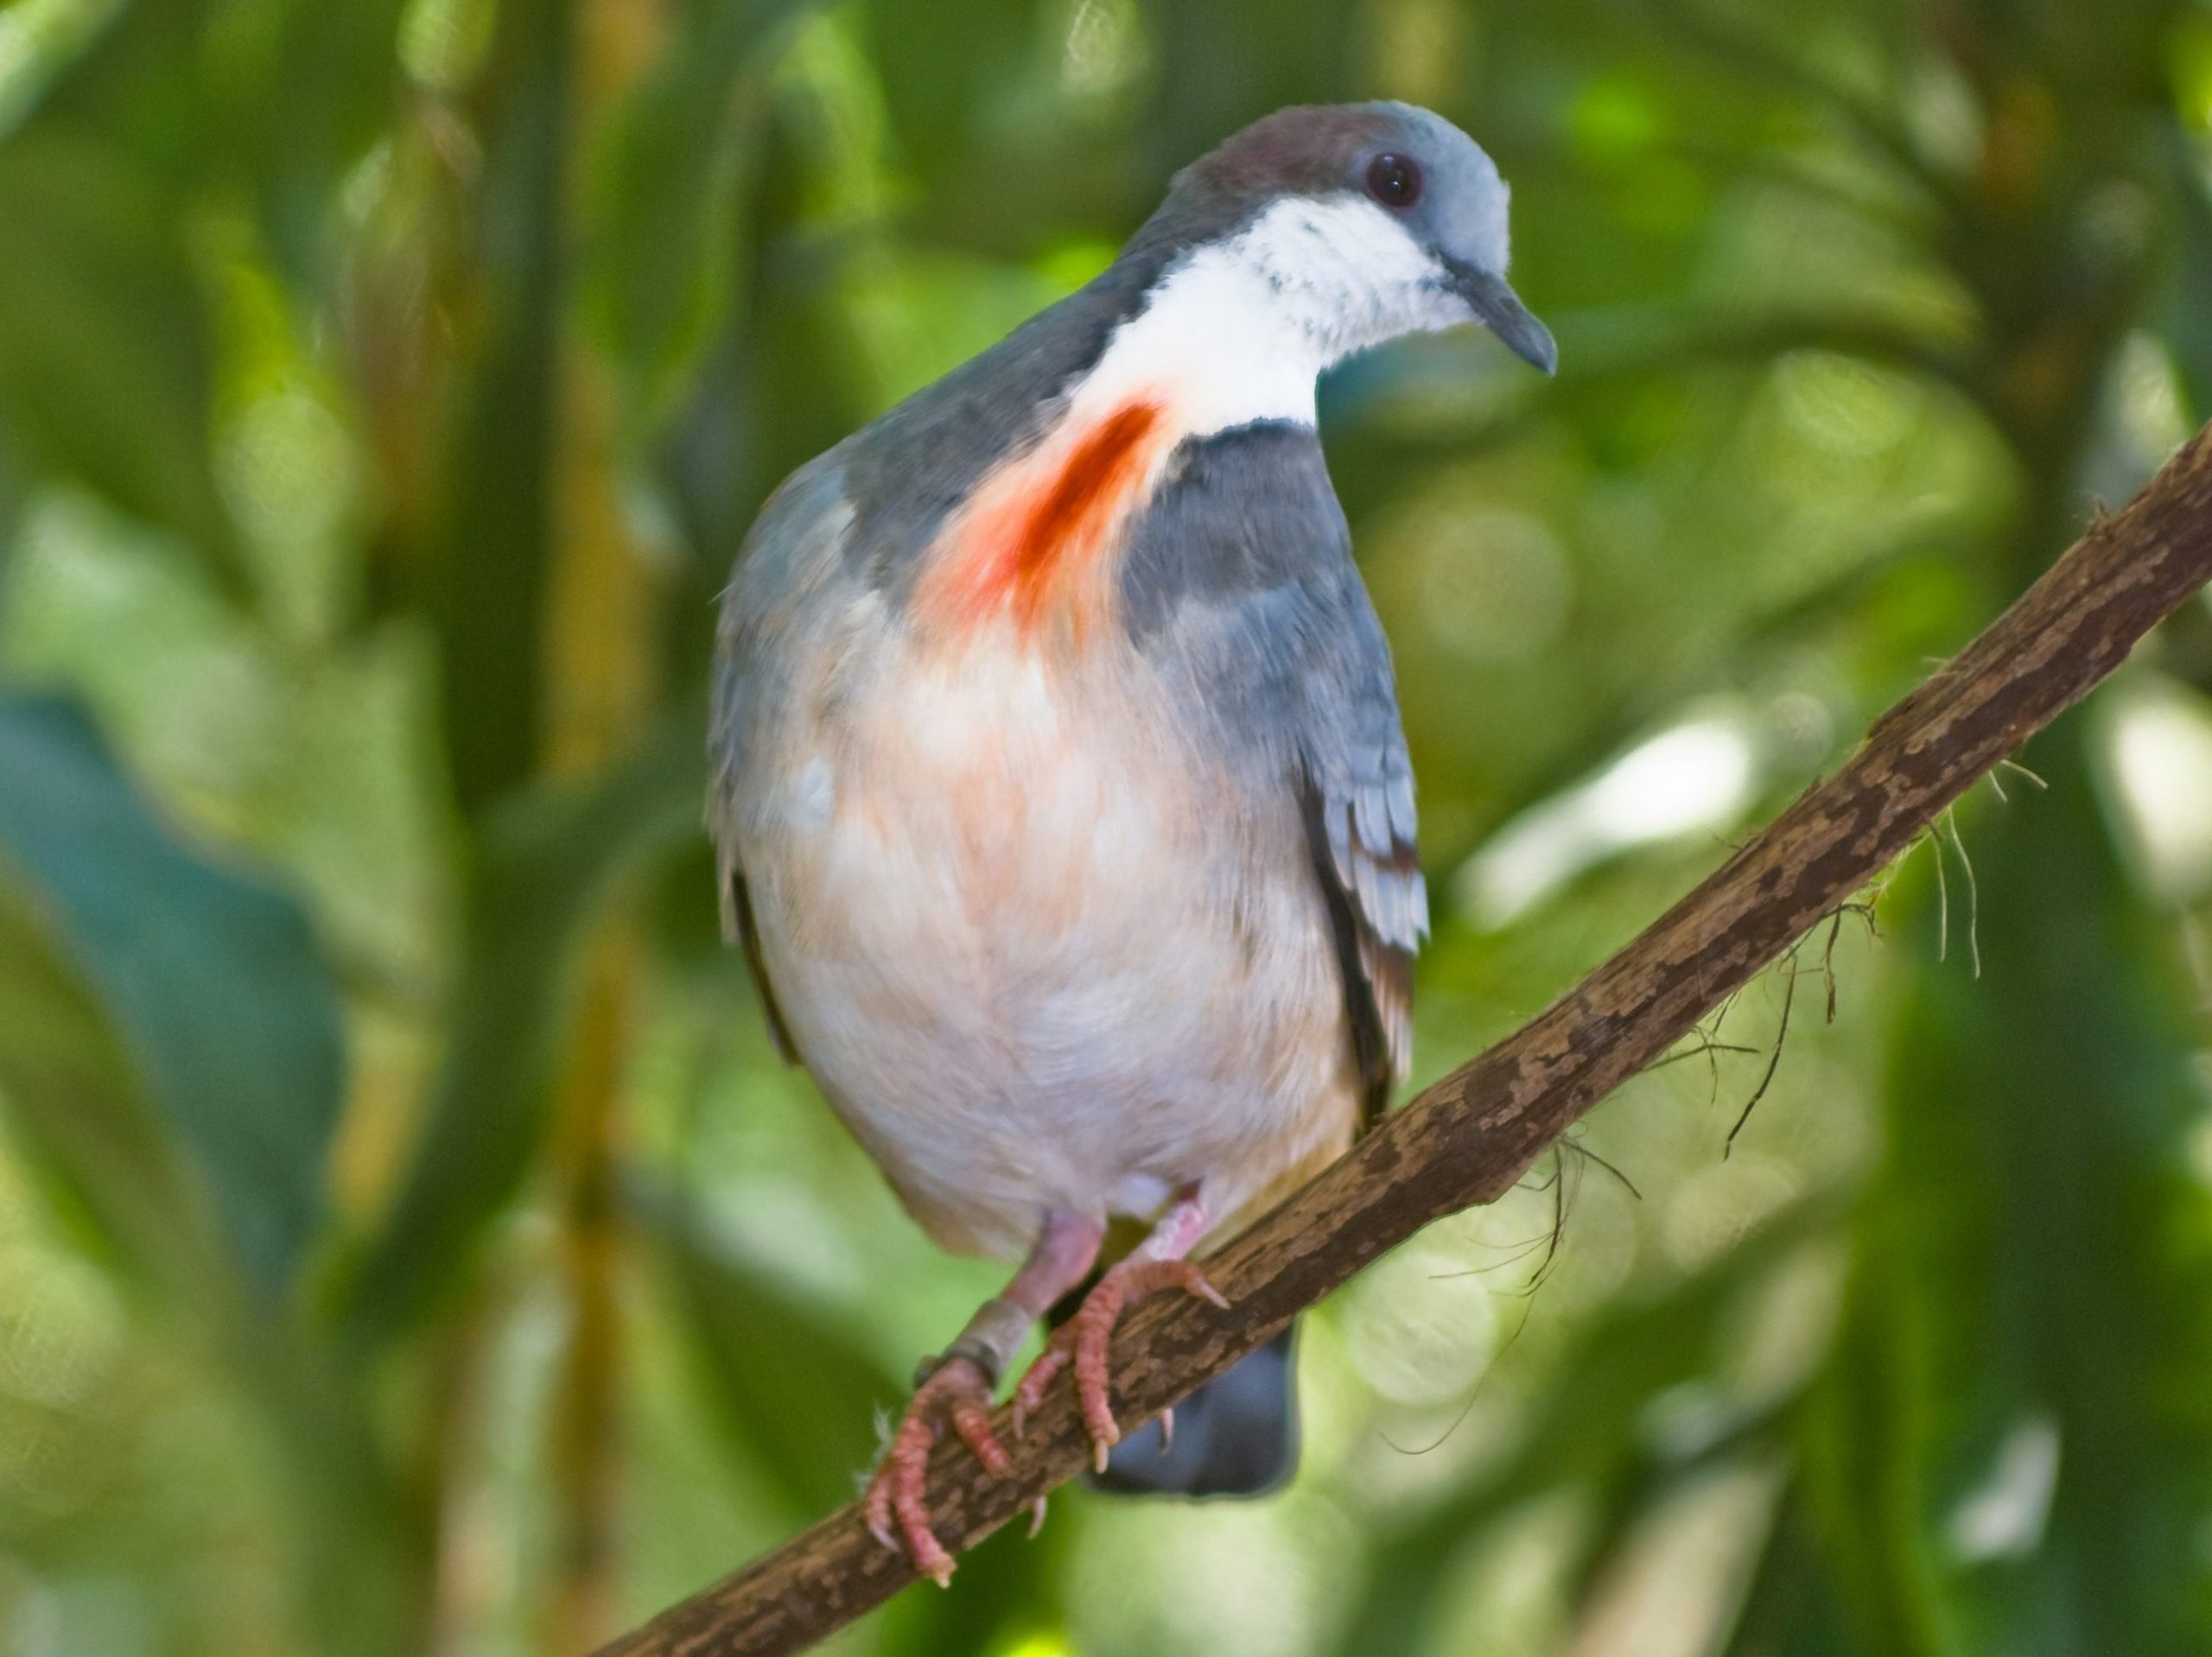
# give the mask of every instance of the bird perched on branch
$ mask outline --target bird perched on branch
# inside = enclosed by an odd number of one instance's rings
[[[922,1227],[944,1248],[1025,1260],[923,1376],[866,1499],[876,1533],[943,1582],[952,1561],[931,1530],[923,1479],[931,1446],[949,1425],[994,1470],[1007,1464],[988,1417],[997,1384],[1037,1322],[1089,1286],[1016,1389],[1016,1419],[1068,1374],[1108,1483],[1192,1494],[1257,1491],[1287,1474],[1295,1445],[1287,1349],[1264,1348],[1184,1406],[1184,1439],[1163,1457],[1160,1428],[1122,1444],[1108,1390],[1108,1339],[1123,1310],[1164,1290],[1219,1299],[1194,1260],[1344,1152],[1407,1064],[1411,961],[1427,925],[1410,772],[1387,645],[1358,575],[1315,429],[1316,376],[1344,356],[1402,334],[1475,321],[1548,373],[1554,342],[1506,283],[1508,187],[1471,139],[1427,110],[1375,103],[1281,110],[1189,167],[1103,275],[796,473],[763,510],[721,615],[710,804],[728,929],[742,943],[785,1056],[803,1063]],[[1098,1273],[1109,1222],[1144,1226],[1143,1240]]]

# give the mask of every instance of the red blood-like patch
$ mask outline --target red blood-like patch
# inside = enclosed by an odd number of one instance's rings
[[[1133,404],[1116,411],[1079,444],[1047,492],[1031,511],[1015,549],[1016,585],[1031,592],[1047,581],[1064,552],[1093,531],[1131,483],[1143,460],[1140,447],[1159,420],[1159,410],[1150,404]]]
[[[1125,404],[1077,439],[1071,448],[1052,444],[1040,464],[1030,461],[985,486],[931,595],[940,617],[976,622],[1007,607],[1025,629],[1033,626],[1058,597],[1071,593],[1130,499],[1154,452],[1163,411],[1153,403]]]

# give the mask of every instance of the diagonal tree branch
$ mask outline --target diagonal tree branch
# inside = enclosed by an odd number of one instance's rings
[[[1433,1219],[1503,1195],[1561,1132],[1611,1089],[1658,1057],[1718,1004],[1900,854],[1975,781],[2114,669],[2138,639],[2212,579],[2212,427],[2183,448],[2124,511],[2103,518],[1991,627],[1875,724],[1856,753],[1647,930],[1516,1033],[1429,1087],[1208,1265],[1232,1305],[1224,1313],[1188,1297],[1162,1297],[1134,1312],[1115,1345],[1115,1394],[1125,1425],[1147,1419],[1271,1336],[1293,1317]],[[767,1657],[803,1649],[915,1580],[912,1565],[871,1538],[855,1504],[604,1649],[599,1657]],[[1007,1477],[989,1477],[956,1441],[940,1448],[929,1477],[938,1533],[956,1552],[972,1546],[1082,1467],[1087,1449],[1070,1396],[1065,1393],[1032,1423]]]

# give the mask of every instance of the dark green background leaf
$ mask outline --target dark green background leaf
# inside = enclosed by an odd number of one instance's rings
[[[345,1069],[337,994],[297,905],[259,878],[213,863],[184,846],[122,776],[107,746],[81,711],[63,700],[0,696],[0,872],[48,930],[51,944],[81,981],[177,1153],[207,1189],[245,1277],[270,1295],[285,1291],[317,1235],[325,1209],[325,1165],[340,1103]],[[88,1180],[111,1203],[124,1198],[123,1181]],[[42,1090],[48,1109],[65,1108],[51,1090]]]
[[[702,744],[695,727],[684,722],[652,740],[597,784],[509,803],[486,828],[467,911],[468,949],[451,1018],[452,1033],[420,1140],[396,1203],[349,1279],[346,1316],[353,1336],[373,1343],[420,1317],[455,1279],[480,1236],[527,1175],[547,1125],[550,1097],[575,993],[579,955],[611,899],[670,848],[696,831],[703,787]]]

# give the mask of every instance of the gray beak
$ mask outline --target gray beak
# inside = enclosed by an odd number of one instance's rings
[[[1557,372],[1557,346],[1549,331],[1528,308],[1502,277],[1465,262],[1448,261],[1452,289],[1465,301],[1476,318],[1517,355],[1548,375]]]

